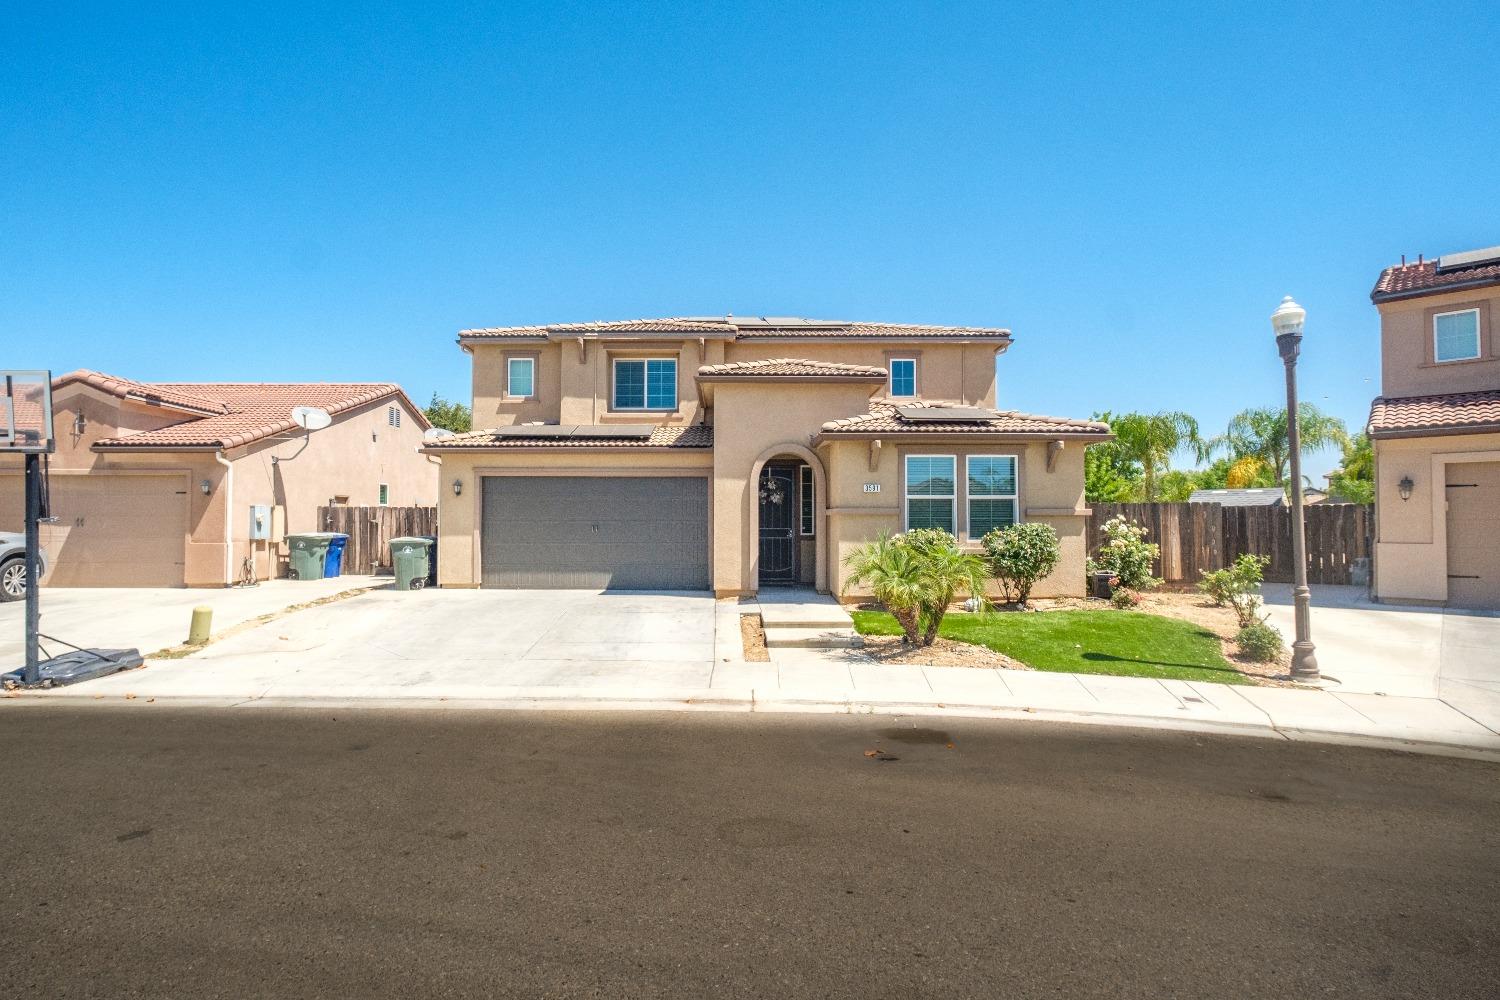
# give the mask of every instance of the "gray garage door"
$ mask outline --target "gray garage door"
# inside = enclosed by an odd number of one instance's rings
[[[482,584],[490,588],[638,589],[700,590],[709,588],[707,478],[700,477],[501,477],[483,478]]]

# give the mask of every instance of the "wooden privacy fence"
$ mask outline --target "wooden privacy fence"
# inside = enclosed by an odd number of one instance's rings
[[[1208,503],[1093,503],[1087,533],[1090,554],[1104,541],[1103,526],[1112,517],[1121,516],[1148,529],[1148,540],[1161,546],[1161,554],[1152,572],[1170,584],[1195,584],[1205,572],[1223,568],[1243,553],[1267,556],[1271,560],[1265,571],[1266,581],[1290,582],[1293,575],[1290,507],[1239,507]],[[1350,584],[1354,560],[1369,557],[1375,517],[1370,505],[1324,503],[1305,507],[1305,523],[1309,583]]]
[[[319,506],[317,515],[320,530],[345,533],[349,536],[343,558],[343,573],[348,574],[371,574],[390,571],[389,540],[396,537],[430,535],[437,535],[437,507],[353,506]]]

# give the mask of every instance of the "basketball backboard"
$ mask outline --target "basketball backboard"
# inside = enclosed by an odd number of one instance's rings
[[[0,453],[15,452],[49,453],[54,450],[53,421],[50,371],[0,370]]]

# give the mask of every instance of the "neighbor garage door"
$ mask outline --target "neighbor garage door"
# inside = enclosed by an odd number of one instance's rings
[[[51,509],[55,522],[41,526],[41,540],[48,554],[49,574],[42,579],[45,586],[84,587],[182,587],[186,524],[186,478],[180,474],[73,475],[54,473],[49,477]],[[0,530],[21,530],[24,505],[23,478],[18,475],[0,476]]]
[[[706,477],[498,477],[483,478],[482,586],[494,588],[643,589],[699,590],[709,588],[707,481]]]
[[[1456,463],[1447,465],[1447,489],[1448,605],[1456,608],[1500,610],[1500,462]]]

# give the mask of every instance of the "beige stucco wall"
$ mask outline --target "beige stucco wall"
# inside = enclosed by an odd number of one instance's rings
[[[1500,335],[1494,327],[1500,320],[1500,286],[1383,303],[1379,305],[1382,331],[1382,395],[1405,396],[1493,389],[1500,385]],[[1480,359],[1441,363],[1434,362],[1434,314],[1476,307],[1480,314]]]
[[[1447,601],[1446,464],[1461,462],[1500,461],[1500,433],[1379,440],[1375,441],[1377,524],[1374,558],[1374,594],[1378,600],[1441,602]],[[1400,497],[1398,483],[1408,475],[1413,483],[1412,496],[1404,502]]]
[[[1017,455],[1021,520],[1048,523],[1059,533],[1061,554],[1058,568],[1035,587],[1034,597],[1082,596],[1086,555],[1083,458],[1082,442],[1069,442],[1057,456],[1052,471],[1047,470],[1047,442],[995,439],[959,445],[928,443],[909,439],[882,441],[871,466],[872,447],[869,441],[835,442],[820,449],[829,467],[829,547],[836,564],[836,590],[848,598],[870,596],[847,585],[847,561],[858,546],[885,533],[893,534],[903,530],[903,457],[908,454],[956,454],[960,479],[966,454]],[[959,538],[964,547],[978,551],[978,540],[968,538],[965,503],[957,503]],[[878,484],[880,493],[865,493],[865,484]]]
[[[443,487],[438,500],[439,541],[438,582],[441,587],[477,587],[481,580],[480,549],[480,528],[482,513],[481,477],[492,475],[709,475],[712,470],[712,454],[707,450],[616,450],[542,449],[529,448],[475,453],[450,452],[443,455]],[[456,496],[451,487],[454,480],[462,482],[462,493]],[[715,496],[709,490],[710,520]]]
[[[786,357],[886,367],[890,357],[911,357],[918,361],[918,397],[989,406],[995,405],[995,345],[991,343],[922,343],[903,345],[875,341],[803,342],[735,342],[686,340],[646,342],[588,340],[580,347],[576,339],[546,343],[469,345],[472,356],[474,426],[478,429],[528,422],[557,422],[565,424],[627,423],[692,424],[702,417],[695,376],[699,365]],[[678,407],[672,411],[610,411],[612,359],[616,358],[669,356],[678,358]],[[536,399],[514,399],[505,397],[506,361],[513,356],[537,358]]]
[[[226,469],[215,460],[214,451],[95,452],[88,449],[97,439],[173,424],[192,418],[188,414],[116,399],[86,387],[69,386],[55,400],[54,432],[59,442],[51,461],[53,475],[124,475],[143,472],[180,474],[188,485],[185,496],[187,535],[182,556],[186,586],[220,586],[239,579],[243,559],[250,553],[250,505],[284,506],[287,532],[319,530],[315,509],[336,495],[348,495],[352,505],[376,505],[380,482],[388,483],[390,505],[432,505],[437,498],[439,466],[416,450],[422,441],[422,426],[406,405],[385,399],[337,416],[330,427],[312,433],[307,449],[291,460],[303,441],[301,437],[230,450],[225,457],[234,464],[231,562],[227,577],[225,563]],[[279,573],[286,546],[254,545],[256,573],[260,578]],[[387,427],[387,406],[402,405],[402,427]],[[0,457],[0,472],[21,467],[18,456]],[[87,418],[84,433],[73,434],[73,420],[80,411]],[[270,459],[272,455],[289,457],[277,473]],[[20,479],[0,475],[0,488]],[[210,486],[206,496],[200,486],[205,480]]]

